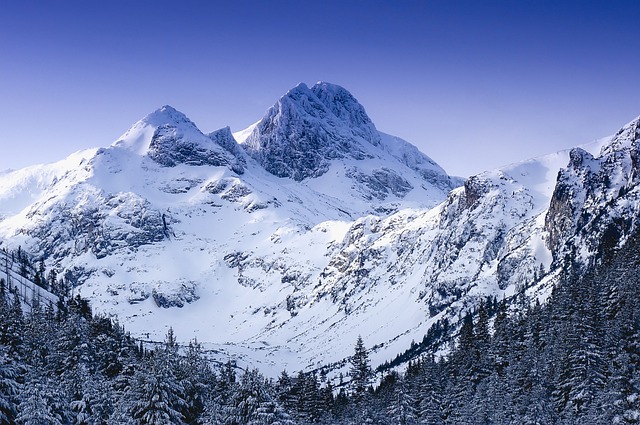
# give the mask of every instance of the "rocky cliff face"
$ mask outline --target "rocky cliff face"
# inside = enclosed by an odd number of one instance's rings
[[[546,217],[545,229],[549,234],[548,245],[554,255],[555,266],[570,265],[584,268],[599,261],[611,250],[619,246],[636,227],[639,210],[638,175],[638,162],[640,138],[639,121],[635,120],[621,129],[601,151],[596,157],[578,148],[571,150],[569,165],[559,172],[557,182]]]
[[[402,199],[411,189],[424,185],[440,191],[443,195],[463,182],[447,175],[435,162],[404,140],[378,132],[362,106],[348,91],[337,85],[321,82],[309,88],[304,83],[297,86],[282,97],[255,126],[242,143],[247,152],[269,172],[279,177],[287,177],[299,181],[319,178],[341,163],[341,168],[338,172],[352,180],[359,189],[365,199],[386,199],[389,192]],[[407,174],[418,177],[413,183],[406,178]],[[381,165],[372,168],[373,162]]]
[[[171,167],[181,164],[196,166],[208,165],[215,166],[227,166],[240,173],[243,169],[241,161],[230,150],[235,143],[229,129],[223,129],[206,136],[183,114],[170,106],[166,105],[145,117],[132,126],[119,140],[114,143],[113,147],[126,149],[139,154],[144,154],[162,166]]]
[[[269,172],[279,177],[288,177],[297,181],[320,176],[328,171],[331,160],[346,158],[363,159],[371,155],[362,143],[378,144],[380,139],[375,128],[359,103],[345,90],[333,85],[317,84],[310,89],[304,84],[300,84],[282,97],[266,114],[243,144],[249,153],[253,157]]]

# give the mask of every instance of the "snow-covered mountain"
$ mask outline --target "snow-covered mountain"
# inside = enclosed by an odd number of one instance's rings
[[[388,360],[424,336],[434,322],[445,317],[453,322],[485,296],[509,297],[519,293],[545,298],[562,267],[586,268],[606,257],[638,223],[638,121],[632,122],[614,136],[583,147],[514,164],[473,176],[465,181],[449,176],[433,161],[404,140],[377,131],[361,105],[344,88],[323,82],[309,88],[302,83],[288,92],[254,126],[233,134],[228,127],[205,135],[182,113],[166,105],[141,120],[110,146],[73,155],[60,163],[4,173],[0,177],[0,237],[6,247],[21,246],[59,271],[92,301],[95,311],[116,315],[134,335],[160,340],[171,325],[181,341],[195,337],[216,355],[231,356],[275,373],[338,362],[350,355],[358,334],[366,340],[374,366]]]
[[[0,229],[5,246],[21,246],[61,272],[81,293],[91,299],[96,310],[118,316],[134,334],[160,339],[170,325],[184,341],[194,337],[214,348],[236,355],[246,354],[251,361],[267,361],[260,352],[279,353],[273,362],[278,369],[288,364],[301,369],[327,348],[299,337],[306,331],[312,340],[324,331],[321,327],[312,331],[310,315],[321,321],[335,307],[317,302],[313,289],[330,258],[328,249],[340,242],[354,219],[369,214],[384,216],[407,207],[430,208],[443,201],[460,180],[449,176],[433,161],[404,140],[378,132],[360,104],[344,88],[320,82],[311,89],[301,84],[282,97],[239,145],[228,127],[205,135],[186,116],[167,105],[141,119],[110,146],[77,154],[59,163],[6,173],[0,180],[0,206],[4,215]]]
[[[363,212],[389,212],[401,206],[434,206],[433,200],[439,201],[453,188],[462,184],[460,179],[448,176],[442,168],[412,145],[399,138],[378,132],[363,108],[345,88],[322,82],[310,88],[301,83],[287,93],[271,108],[259,122],[235,135],[248,154],[270,173],[276,176],[290,178],[318,192],[340,199],[347,206],[358,206],[356,217]],[[346,191],[344,184],[352,189]]]

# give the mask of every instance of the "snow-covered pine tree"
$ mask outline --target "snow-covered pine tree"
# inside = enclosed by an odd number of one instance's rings
[[[372,376],[372,372],[369,361],[368,354],[361,336],[358,336],[355,347],[354,354],[350,359],[351,367],[350,371],[351,383],[351,387],[354,395],[358,398],[363,396],[369,385]]]
[[[16,379],[18,375],[18,368],[8,356],[4,347],[0,346],[0,424],[8,424],[13,423],[15,412],[16,414],[16,398],[19,389],[19,385]]]
[[[15,423],[21,425],[62,425],[66,423],[65,419],[59,410],[62,404],[59,399],[60,395],[56,393],[55,386],[45,380],[41,380],[33,371],[29,375],[27,380],[19,396],[20,402],[17,409],[18,413],[15,419]]]
[[[182,413],[186,405],[184,388],[175,374],[175,339],[171,330],[167,335],[164,347],[157,348],[148,355],[137,369],[129,389],[122,398],[123,408],[117,409],[116,416],[123,418],[128,416],[134,420],[136,424],[145,425],[178,424],[184,423],[184,417]]]
[[[441,364],[437,364],[433,356],[429,356],[422,361],[422,380],[419,391],[420,391],[419,413],[420,423],[426,425],[437,425],[443,423],[442,395],[444,388]]]
[[[417,423],[417,416],[416,399],[407,386],[406,375],[395,382],[393,394],[391,398],[391,402],[387,409],[387,417],[393,425],[408,425]]]
[[[210,385],[213,381],[213,372],[203,357],[201,346],[196,339],[190,342],[183,357],[178,359],[176,363],[176,377],[182,385],[185,391],[185,399],[186,403],[182,412],[186,423],[196,423],[197,419],[204,411],[206,400],[210,395],[211,389]]]
[[[255,369],[245,371],[237,384],[233,389],[230,402],[225,409],[224,423],[229,425],[238,424],[247,424],[249,421],[257,419],[258,409],[262,403],[271,399],[266,393],[264,379],[260,373]]]
[[[290,416],[280,404],[274,400],[266,401],[261,402],[254,416],[256,416],[248,422],[248,425],[294,425],[295,423]]]

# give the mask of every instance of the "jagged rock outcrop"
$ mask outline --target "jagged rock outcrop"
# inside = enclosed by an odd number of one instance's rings
[[[279,177],[288,177],[297,181],[320,176],[328,171],[331,160],[349,157],[356,159],[363,159],[371,156],[361,143],[378,144],[380,139],[374,127],[361,106],[346,90],[328,84],[318,84],[311,89],[301,83],[286,94],[269,110],[243,144],[248,153],[254,158],[269,172]]]
[[[638,152],[640,141],[639,120],[635,120],[624,127],[604,146],[597,158],[580,148],[571,150],[569,165],[559,172],[556,186],[550,202],[545,222],[545,229],[549,235],[547,242],[549,249],[553,252],[554,262],[557,267],[570,265],[583,269],[600,260],[611,250],[619,246],[637,225],[637,218],[640,211],[640,194],[638,190]]]
[[[246,155],[243,150],[234,138],[229,127],[228,126],[208,134],[207,135],[213,142],[224,148],[227,152],[231,154],[234,159],[231,164],[232,170],[239,174],[243,173],[246,166]]]
[[[241,174],[243,170],[243,164],[242,159],[236,158],[233,154],[231,146],[235,143],[229,129],[221,129],[206,136],[183,114],[170,106],[166,105],[139,121],[114,144],[115,147],[123,147],[140,154],[145,154],[157,163],[167,167],[174,167],[179,164],[195,166],[209,165],[214,166],[227,166]]]
[[[107,195],[92,188],[80,188],[64,200],[54,200],[34,206],[26,215],[34,223],[21,229],[22,233],[31,237],[38,241],[38,255],[51,261],[92,253],[97,260],[112,254],[119,248],[135,249],[141,246],[162,241],[170,237],[170,218],[164,213],[155,208],[146,200],[138,195],[122,193]]]
[[[370,175],[354,167],[346,170],[346,175],[361,185],[362,189],[363,197],[370,199],[376,198],[382,201],[391,193],[397,197],[401,198],[414,187],[405,179],[392,170],[386,168],[374,169]]]
[[[579,224],[579,213],[583,207],[587,196],[587,192],[595,187],[597,173],[600,167],[600,163],[592,155],[580,148],[576,148],[571,150],[569,155],[570,159],[568,167],[560,170],[554,192],[551,198],[546,218],[545,229],[549,233],[548,246],[552,252],[559,252],[568,234],[574,234]]]

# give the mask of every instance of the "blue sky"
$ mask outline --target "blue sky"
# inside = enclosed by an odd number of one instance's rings
[[[412,1],[321,1],[148,1],[8,0],[0,12],[0,170],[53,161],[79,149],[109,145],[135,121],[164,104],[170,104],[190,117],[205,132],[229,125],[235,132],[260,119],[268,107],[297,82],[329,81],[346,87],[365,107],[378,129],[407,139],[441,164],[450,173],[465,176],[501,165],[577,145],[615,132],[618,128],[640,114],[640,97],[637,93],[640,64],[640,32],[635,21],[640,12],[640,1],[548,1],[544,0],[482,1],[434,0]]]

